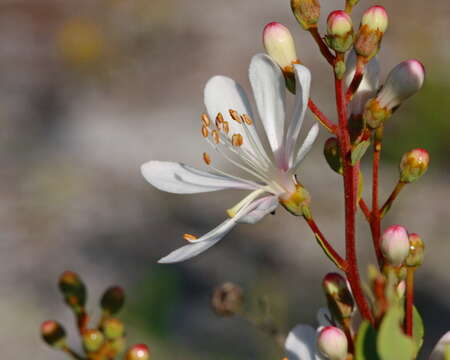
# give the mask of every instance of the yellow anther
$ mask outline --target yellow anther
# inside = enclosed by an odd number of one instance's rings
[[[206,113],[204,113],[201,115],[201,119],[202,123],[205,127],[209,127],[211,123],[211,121],[209,117]]]
[[[219,134],[217,130],[213,130],[212,132],[212,136],[214,143],[219,144],[220,140],[220,138]]]
[[[217,122],[219,123],[223,123],[225,121],[221,112],[219,112],[216,117],[216,124]]]
[[[187,233],[183,235],[183,238],[188,241],[192,241],[197,239],[197,236],[190,234]]]
[[[208,138],[209,132],[208,127],[207,127],[204,125],[203,125],[201,130],[202,136],[206,138],[207,136]]]
[[[230,108],[229,113],[232,119],[239,123],[242,123],[242,120],[241,120],[237,111],[231,109]]]
[[[243,143],[243,138],[241,134],[237,133],[232,136],[232,145],[238,147],[240,147]]]
[[[253,120],[251,119],[249,115],[245,114],[244,113],[241,117],[242,121],[244,121],[247,125],[251,125],[253,124]]]
[[[226,121],[225,120],[222,126],[222,130],[223,130],[225,134],[228,134],[230,129],[229,128],[229,123]]]
[[[208,153],[204,152],[203,155],[203,159],[206,164],[209,165],[211,164],[211,158]]]

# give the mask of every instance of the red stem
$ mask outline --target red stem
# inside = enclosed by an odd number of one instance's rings
[[[374,147],[372,179],[372,203],[371,224],[371,228],[373,244],[379,266],[382,268],[383,264],[383,256],[381,248],[381,218],[380,214],[378,201],[379,195],[379,168],[381,148],[381,138],[376,136],[375,134]]]
[[[371,213],[369,209],[367,204],[364,199],[361,198],[359,201],[359,204],[360,208],[364,215],[367,221],[370,223],[371,219]]]
[[[360,277],[357,262],[355,231],[356,205],[359,168],[359,161],[354,167],[351,163],[351,148],[346,109],[346,101],[343,89],[343,81],[335,75],[335,81],[336,101],[339,120],[339,137],[341,154],[343,161],[343,170],[345,198],[345,227],[346,249],[346,259],[347,263],[346,274],[356,302],[362,316],[373,323],[373,317],[363,293],[360,281]]]
[[[405,332],[408,336],[412,337],[413,333],[413,315],[414,293],[414,274],[415,268],[409,267],[407,268],[406,289],[406,303],[405,326]]]
[[[320,110],[314,102],[310,99],[309,98],[308,106],[312,113],[317,117],[321,124],[334,134],[337,135],[338,127],[329,120]]]
[[[359,87],[364,75],[364,71],[365,65],[363,58],[358,56],[357,60],[356,65],[355,73],[351,83],[348,88],[346,94],[346,99],[347,103],[350,102],[353,96]]]
[[[329,64],[334,66],[335,60],[335,56],[333,55],[328,47],[323,40],[318,31],[317,27],[311,27],[310,26],[309,31],[319,47],[320,51],[325,58],[328,62]]]
[[[380,217],[383,218],[387,212],[388,212],[392,205],[392,204],[395,200],[399,194],[400,192],[406,184],[406,183],[399,181],[391,194],[382,207],[380,211]]]

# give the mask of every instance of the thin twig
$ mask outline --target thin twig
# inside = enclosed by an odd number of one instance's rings
[[[329,64],[334,66],[335,60],[335,56],[333,55],[328,47],[320,35],[318,31],[317,27],[311,27],[310,26],[309,31],[317,44],[322,54],[328,62]]]

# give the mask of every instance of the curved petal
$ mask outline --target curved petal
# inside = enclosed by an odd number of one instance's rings
[[[286,340],[285,344],[285,348],[289,360],[316,360],[316,330],[312,327],[308,325],[299,324],[290,331]]]
[[[252,142],[248,140],[248,137],[241,124],[232,119],[229,112],[230,109],[236,111],[241,115],[246,114],[253,118],[251,108],[247,97],[242,87],[231,78],[224,76],[214,76],[206,83],[204,91],[204,103],[210,117],[213,121],[220,112],[224,118],[228,122],[230,130],[229,133],[230,138],[233,134],[240,133],[244,139],[242,147],[255,155],[255,149],[252,148]],[[264,150],[254,126],[248,126],[248,131],[251,136],[261,152]]]
[[[275,210],[279,204],[278,197],[274,196],[267,196],[254,201],[253,205],[256,207],[246,215],[242,217],[238,221],[238,223],[254,224],[259,221],[264,217]]]
[[[182,194],[198,193],[216,191],[226,189],[256,189],[249,183],[241,182],[223,175],[218,175],[196,169],[187,165],[181,163],[158,161],[151,161],[141,165],[141,173],[148,182],[160,190],[173,193]]]
[[[295,158],[295,163],[294,161],[293,169],[297,170],[298,167],[306,155],[308,154],[315,142],[319,133],[319,126],[316,122],[311,128],[306,137],[297,154]]]
[[[286,147],[285,160],[287,164],[292,165],[293,161],[293,154],[303,121],[308,104],[310,94],[311,76],[309,69],[302,65],[296,64],[294,67],[296,79],[296,103],[293,115],[286,134]]]
[[[430,356],[429,360],[443,360],[447,359],[446,354],[448,354],[450,347],[450,331],[447,332],[447,333],[442,336],[434,348]]]
[[[274,63],[272,59],[265,54],[257,54],[252,58],[249,69],[249,77],[260,117],[267,135],[267,137],[277,162],[281,160],[282,153],[281,151],[283,140],[285,112],[285,82],[284,77],[278,65]]]

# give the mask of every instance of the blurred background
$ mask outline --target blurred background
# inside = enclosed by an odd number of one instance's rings
[[[239,319],[218,319],[209,308],[209,295],[213,286],[229,279],[243,286],[249,300],[265,295],[281,328],[286,331],[299,322],[315,323],[315,311],[325,303],[319,283],[326,272],[334,270],[303,223],[282,210],[257,225],[240,225],[226,239],[203,255],[180,265],[164,266],[156,264],[157,259],[183,244],[182,233],[203,234],[225,218],[224,210],[239,200],[240,193],[228,192],[193,196],[169,195],[150,187],[140,175],[139,166],[150,159],[173,160],[201,166],[201,153],[207,149],[199,130],[199,114],[203,111],[202,92],[207,79],[216,74],[232,76],[248,90],[247,69],[252,54],[262,51],[261,32],[267,22],[278,21],[287,25],[295,35],[299,57],[313,72],[313,97],[327,115],[334,116],[331,74],[310,38],[297,25],[290,12],[289,1],[271,0],[78,0],[0,0],[0,230],[0,346],[3,358],[46,360],[60,359],[64,356],[41,344],[38,324],[49,318],[61,320],[73,334],[72,316],[62,302],[56,286],[57,276],[67,268],[80,273],[90,288],[90,308],[94,310],[102,290],[110,284],[122,284],[129,294],[125,315],[130,341],[148,343],[156,359],[260,359],[281,359],[282,353],[270,339]],[[390,15],[390,27],[380,52],[384,76],[397,63],[408,58],[420,58],[427,67],[427,80],[422,92],[405,104],[387,126],[382,173],[382,197],[388,196],[397,179],[397,165],[402,154],[414,147],[426,147],[431,153],[432,165],[426,177],[406,188],[385,221],[385,227],[397,222],[422,235],[427,244],[426,264],[417,273],[417,304],[425,320],[427,332],[423,355],[428,353],[436,339],[450,327],[449,218],[450,142],[450,87],[449,0],[411,1],[382,0]],[[301,179],[312,194],[315,217],[330,241],[342,250],[343,234],[343,205],[340,178],[328,168],[321,154],[326,134],[322,130],[320,140],[302,168]],[[367,264],[374,261],[368,227],[360,216],[358,241],[363,275]],[[343,6],[343,1],[324,1],[323,14]],[[361,11],[376,2],[361,0],[353,20],[358,24]]]

